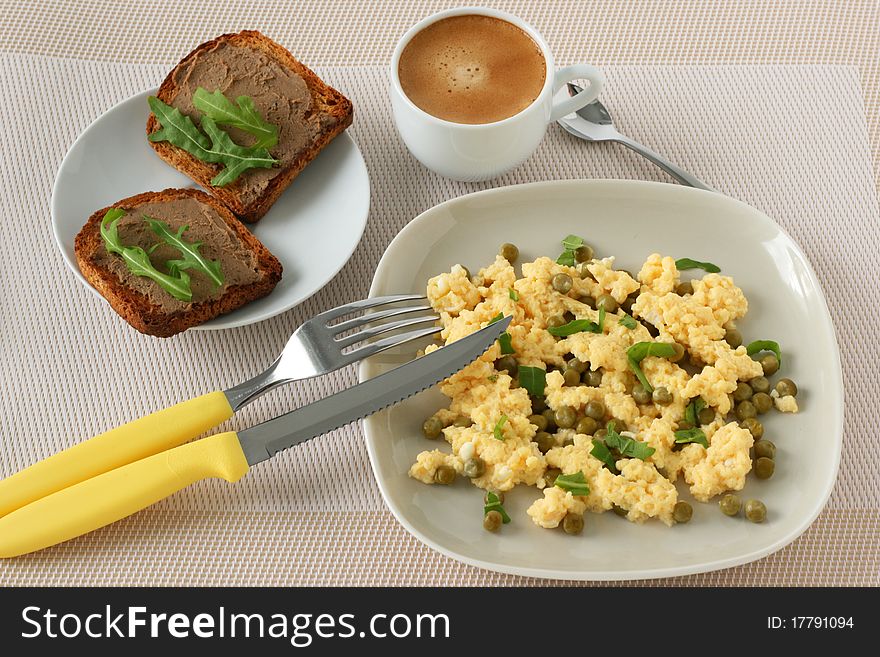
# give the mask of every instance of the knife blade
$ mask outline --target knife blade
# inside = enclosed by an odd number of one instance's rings
[[[267,460],[279,452],[395,404],[439,382],[455,373],[484,353],[507,328],[512,318],[506,317],[470,335],[369,380],[298,409],[239,432],[238,437],[249,466]]]

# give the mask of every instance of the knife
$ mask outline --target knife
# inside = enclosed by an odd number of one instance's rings
[[[301,408],[242,431],[218,434],[165,451],[106,472],[32,502],[0,518],[0,558],[12,557],[42,549],[84,534],[126,517],[202,479],[220,478],[233,483],[244,476],[250,468],[284,450],[397,403],[452,375],[484,353],[509,326],[511,318],[506,317],[481,330],[381,375]]]

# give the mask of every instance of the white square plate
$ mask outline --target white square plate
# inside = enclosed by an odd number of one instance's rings
[[[798,382],[801,413],[762,415],[767,437],[777,444],[776,474],[766,482],[749,477],[742,499],[759,498],[767,504],[768,518],[762,525],[724,516],[715,503],[696,504],[691,522],[670,528],[654,520],[638,526],[609,513],[587,515],[584,534],[576,537],[537,528],[524,512],[540,492],[522,485],[507,495],[505,506],[514,521],[493,534],[482,529],[482,492],[460,477],[453,486],[427,486],[408,477],[408,469],[420,451],[448,445],[423,438],[420,424],[447,400],[434,388],[363,421],[372,467],[386,503],[408,531],[432,548],[468,564],[518,575],[585,580],[622,580],[683,575],[734,566],[766,556],[791,542],[813,522],[831,493],[839,462],[843,416],[842,383],[838,348],[827,306],[817,278],[799,247],[769,217],[728,196],[648,181],[572,181],[531,184],[483,191],[442,203],[414,219],[389,245],[376,271],[370,296],[423,291],[428,278],[459,262],[474,271],[492,262],[500,244],[509,241],[520,246],[520,262],[559,254],[561,238],[571,233],[585,237],[600,257],[616,255],[616,266],[636,271],[651,252],[714,262],[743,289],[749,301],[749,314],[738,324],[746,340],[775,339],[783,346],[783,374]],[[371,378],[415,355],[415,348],[383,355],[361,364],[360,380]]]

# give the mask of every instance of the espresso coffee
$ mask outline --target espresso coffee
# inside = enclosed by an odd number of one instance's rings
[[[463,15],[445,18],[429,25],[414,36],[401,52],[398,73],[402,90],[417,107],[434,116],[454,123],[477,124],[492,123],[515,115],[533,103],[543,88],[546,76],[546,62],[539,46],[525,31],[505,20],[483,15]]]

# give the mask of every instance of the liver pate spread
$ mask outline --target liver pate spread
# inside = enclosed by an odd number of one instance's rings
[[[184,302],[174,298],[151,279],[132,274],[120,255],[111,254],[104,248],[99,249],[94,256],[95,263],[113,272],[124,285],[141,293],[167,313],[190,310],[192,304],[221,297],[230,286],[247,285],[261,279],[256,256],[213,208],[192,198],[183,199],[145,203],[126,210],[117,225],[120,240],[124,246],[139,246],[148,251],[156,244],[161,244],[150,255],[150,260],[157,269],[167,273],[166,261],[183,257],[178,250],[163,243],[143,219],[144,214],[163,221],[176,233],[181,226],[189,226],[182,236],[187,243],[203,242],[199,252],[209,259],[220,261],[224,283],[218,287],[203,273],[195,270],[188,270],[192,294],[192,302]]]
[[[212,93],[219,89],[230,101],[244,95],[252,98],[256,108],[266,120],[279,128],[278,144],[269,151],[280,163],[271,169],[252,169],[244,173],[233,185],[239,187],[242,201],[247,204],[258,198],[274,178],[312,144],[323,129],[337,120],[329,115],[315,110],[311,93],[303,78],[280,64],[262,51],[248,47],[221,43],[198,53],[176,71],[174,81],[179,90],[171,104],[198,123],[202,114],[192,105],[192,95],[199,86]],[[236,143],[246,146],[252,146],[256,138],[240,129],[224,126]]]

